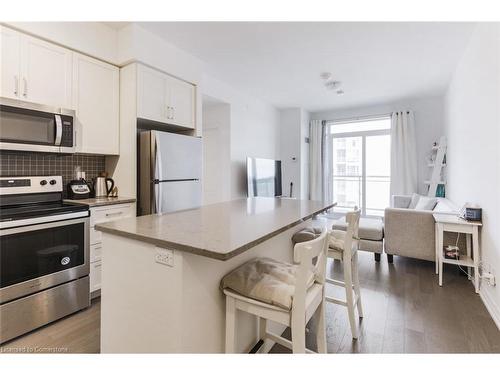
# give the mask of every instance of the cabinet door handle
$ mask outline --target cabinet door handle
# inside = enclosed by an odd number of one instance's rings
[[[110,213],[106,213],[106,217],[117,216],[122,215],[123,213],[121,210],[120,212]]]
[[[168,106],[167,107],[167,117],[168,119],[172,119],[172,107]]]
[[[27,81],[25,77],[23,77],[23,81],[24,89],[23,96],[26,98],[27,97],[28,89]]]
[[[19,84],[19,79],[17,75],[15,75],[14,78],[14,95],[17,96],[18,96]]]
[[[171,119],[174,119],[175,117],[175,108],[173,107],[171,107],[172,111],[172,115]]]

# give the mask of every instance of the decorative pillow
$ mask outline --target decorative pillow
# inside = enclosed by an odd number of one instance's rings
[[[433,210],[437,203],[437,199],[436,198],[428,197],[421,196],[417,203],[416,207],[414,208],[417,210]]]
[[[415,209],[419,200],[420,200],[421,196],[421,195],[414,193],[413,192],[410,203],[408,207],[410,209]]]

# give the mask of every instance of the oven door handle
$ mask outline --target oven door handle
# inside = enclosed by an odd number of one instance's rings
[[[60,146],[62,138],[62,120],[60,115],[56,114],[55,116],[54,114],[56,127],[55,144],[56,146]]]
[[[21,219],[17,220],[0,222],[0,235],[15,233],[24,231],[26,232],[32,230],[37,225],[45,224],[53,226],[53,227],[58,226],[69,225],[68,221],[73,219],[77,219],[81,220],[89,217],[89,211],[77,211],[79,212],[66,213],[54,215],[32,218]]]

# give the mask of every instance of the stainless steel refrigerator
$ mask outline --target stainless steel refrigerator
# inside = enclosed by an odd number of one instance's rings
[[[159,131],[152,130],[139,133],[138,148],[139,183],[138,190],[139,201],[138,210],[138,215],[144,215],[156,213],[165,213],[193,208],[201,206],[202,194],[201,182],[202,168],[202,142],[201,138]]]

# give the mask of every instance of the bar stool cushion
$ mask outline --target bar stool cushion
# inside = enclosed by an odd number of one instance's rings
[[[229,289],[243,296],[286,309],[291,311],[293,297],[295,289],[297,266],[292,264],[278,261],[268,258],[256,258],[245,263],[228,274],[222,279],[220,285],[221,289]],[[308,287],[313,286],[316,277],[312,271],[308,279]]]
[[[328,256],[339,260],[343,260],[344,245],[345,233],[346,232],[338,230],[334,230],[330,232],[329,246],[328,249]]]
[[[345,236],[346,232],[339,230],[331,230],[330,235],[329,248],[341,251],[344,251],[344,244]]]
[[[379,241],[383,240],[384,234],[384,230],[383,221],[378,218],[360,218],[359,225],[359,235],[360,239],[368,240]],[[346,231],[348,225],[344,217],[336,221],[335,221],[332,227],[335,231],[336,230]]]
[[[314,239],[319,236],[322,232],[321,228],[312,227],[308,227],[301,230],[295,233],[292,237],[292,241],[294,244],[304,242],[310,241]]]

